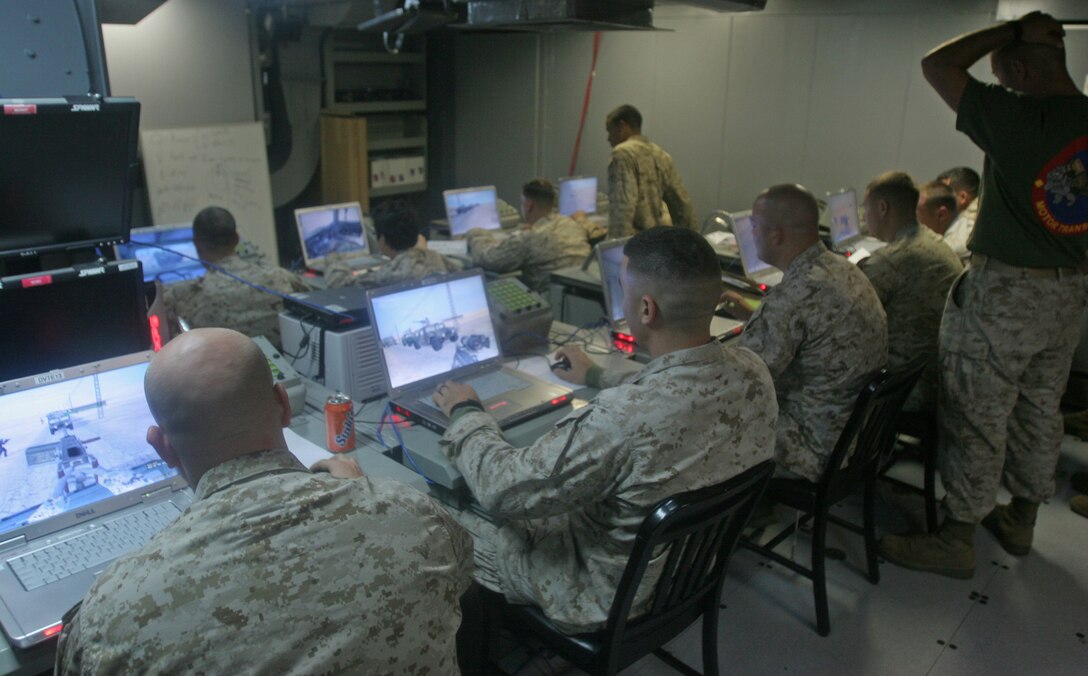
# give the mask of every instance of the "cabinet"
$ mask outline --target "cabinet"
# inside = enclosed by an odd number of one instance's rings
[[[374,197],[422,191],[427,188],[426,171],[427,139],[425,51],[422,36],[408,36],[398,53],[390,53],[385,49],[382,36],[348,31],[335,31],[325,42],[323,50],[324,82],[323,102],[325,115],[365,117],[364,134],[361,153],[356,155],[363,175],[369,177],[368,194]]]

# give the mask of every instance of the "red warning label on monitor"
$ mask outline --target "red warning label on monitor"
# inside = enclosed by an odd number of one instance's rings
[[[38,276],[25,278],[21,281],[24,288],[28,288],[47,285],[52,283],[53,279],[52,275],[42,275]]]
[[[4,104],[3,111],[5,115],[30,115],[38,113],[36,104]]]

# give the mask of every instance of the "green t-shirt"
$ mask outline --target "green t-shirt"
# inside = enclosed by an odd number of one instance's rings
[[[1028,267],[1079,267],[1084,263],[1088,240],[1088,97],[1079,94],[1036,98],[1013,92],[998,85],[984,84],[969,78],[958,108],[957,129],[965,133],[986,153],[978,217],[968,249],[1014,265]]]

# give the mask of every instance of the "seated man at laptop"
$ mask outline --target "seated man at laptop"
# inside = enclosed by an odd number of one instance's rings
[[[654,359],[641,370],[624,378],[601,370],[578,348],[563,348],[558,355],[570,361],[569,371],[556,371],[570,382],[605,388],[587,405],[571,413],[529,448],[512,448],[471,387],[448,380],[437,388],[433,399],[453,419],[441,443],[481,505],[504,524],[497,526],[467,513],[458,516],[474,535],[477,581],[515,603],[535,604],[563,630],[575,633],[599,628],[604,622],[639,526],[653,505],[669,496],[723,481],[772,456],[777,407],[770,375],[755,353],[712,340],[708,329],[720,291],[720,269],[714,251],[700,235],[687,229],[659,227],[636,234],[625,246],[622,278],[625,311],[636,339]],[[639,598],[631,614],[647,611],[648,598]]]
[[[379,252],[390,260],[374,269],[356,272],[345,263],[347,254],[337,253],[329,254],[326,258],[325,280],[329,289],[350,286],[373,288],[461,270],[463,266],[459,261],[439,254],[426,248],[426,240],[421,236],[419,218],[415,210],[406,201],[395,199],[381,203],[371,211]]]
[[[773,374],[779,407],[776,454],[780,474],[786,473],[817,481],[864,385],[887,362],[887,322],[879,298],[865,275],[844,257],[829,251],[818,239],[818,203],[808,190],[799,185],[781,184],[762,191],[752,207],[753,231],[759,258],[784,272],[783,280],[770,290],[754,314],[739,295],[727,291],[731,312],[748,321],[739,342],[761,356]]]
[[[501,273],[521,270],[524,283],[533,290],[543,294],[548,292],[551,271],[581,264],[590,251],[588,223],[580,223],[557,212],[557,192],[555,186],[547,179],[534,179],[523,186],[521,200],[521,212],[527,226],[517,232],[507,235],[477,228],[466,233],[470,256],[484,270]]]
[[[160,330],[166,339],[176,334],[179,320],[185,320],[191,328],[220,327],[233,329],[252,337],[265,335],[276,347],[280,345],[278,314],[283,308],[282,298],[239,281],[235,276],[255,285],[285,294],[310,290],[310,286],[298,276],[282,268],[263,265],[242,259],[236,254],[239,238],[234,218],[228,210],[215,206],[209,206],[198,213],[193,221],[193,242],[200,260],[213,264],[204,276],[166,286],[156,281],[156,298],[149,313],[160,317]]]
[[[924,354],[928,360],[922,377],[903,407],[909,411],[933,411],[936,405],[938,369],[937,363],[938,337],[946,297],[953,282],[963,269],[955,253],[930,229],[919,225],[916,216],[920,203],[919,192],[910,176],[902,172],[887,172],[877,177],[868,185],[862,205],[870,234],[889,244],[860,262],[859,267],[871,281],[885,309],[888,326],[888,366],[901,367]]]
[[[145,376],[145,393],[156,424],[147,430],[147,440],[167,464],[178,469],[197,493],[191,507],[139,550],[116,561],[100,575],[77,611],[66,616],[57,656],[57,673],[370,673],[456,673],[455,633],[460,623],[459,598],[471,583],[471,538],[426,496],[401,484],[371,477],[348,479],[310,472],[287,450],[282,428],[290,424],[290,407],[283,385],[274,384],[266,359],[253,342],[232,330],[204,329],[181,335],[154,358]]]

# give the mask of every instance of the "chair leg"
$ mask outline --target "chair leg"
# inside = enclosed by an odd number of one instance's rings
[[[869,579],[872,584],[878,584],[880,578],[877,549],[875,521],[875,508],[876,479],[875,475],[865,481],[863,499],[863,527]]]
[[[937,433],[934,431],[927,435],[925,447],[923,451],[924,483],[924,497],[926,517],[926,526],[929,533],[937,532],[938,524],[937,504],[936,495],[936,470],[938,447]]]
[[[717,643],[718,633],[718,622],[720,610],[717,603],[711,603],[711,607],[704,613],[702,622],[703,626],[702,646],[703,658],[703,676],[719,676]]]
[[[826,551],[827,507],[823,506],[815,515],[813,529],[812,552],[812,566],[815,608],[817,619],[817,631],[820,636],[828,636],[830,628],[826,581],[825,559]]]

